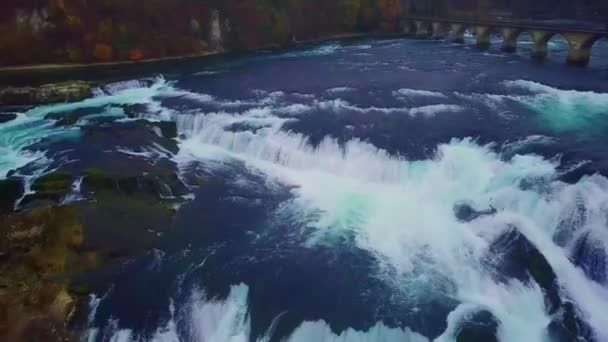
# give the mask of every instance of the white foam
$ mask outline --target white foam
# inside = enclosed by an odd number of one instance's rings
[[[553,144],[557,141],[555,138],[543,135],[531,135],[521,139],[503,144],[503,151],[507,153],[514,153],[519,151],[525,148],[535,145],[542,145],[544,146]]]
[[[600,339],[607,338],[602,331],[608,323],[605,309],[608,305],[606,290],[586,277],[568,258],[579,230],[593,232],[592,237],[604,243],[608,202],[608,180],[598,175],[582,178],[578,183],[569,185],[557,180],[559,162],[532,155],[517,155],[507,161],[492,150],[492,146],[481,146],[471,139],[455,140],[438,146],[435,158],[419,161],[408,161],[362,141],[352,140],[342,145],[327,137],[316,147],[311,147],[306,136],[282,131],[281,126],[288,119],[275,117],[277,100],[271,100],[266,106],[235,113],[230,112],[173,114],[181,136],[180,153],[174,158],[182,165],[193,160],[204,160],[208,168],[238,160],[272,178],[294,187],[295,200],[288,204],[293,211],[319,213],[315,233],[306,244],[331,243],[331,236],[347,233],[355,235],[355,244],[376,256],[383,272],[375,275],[393,285],[397,295],[405,296],[414,306],[428,301],[430,296],[453,298],[463,303],[451,316],[452,329],[464,312],[476,307],[488,310],[500,321],[499,336],[502,341],[546,341],[546,326],[551,319],[546,312],[542,290],[536,285],[524,285],[518,282],[498,283],[482,261],[493,241],[511,225],[516,226],[541,252],[555,271],[565,296],[574,300]],[[200,298],[193,301],[199,315],[189,321],[205,325],[206,338],[247,338],[249,330],[246,309],[232,301],[227,305]],[[381,329],[383,335],[412,338],[408,331],[386,329],[378,325],[365,333],[353,332],[337,335],[327,331],[325,323],[304,323],[294,336],[322,336],[329,341],[350,338],[367,338]],[[464,199],[477,208],[496,207],[500,213],[466,223],[460,222],[454,217],[453,206]],[[335,111],[351,110],[364,113],[373,111],[412,113],[408,108],[362,108],[339,99],[328,101],[315,101],[313,106],[322,110]],[[581,198],[587,213],[584,221],[571,226],[572,236],[560,247],[552,239],[563,226],[562,222],[573,216]],[[258,129],[245,131],[226,130],[234,123],[245,123]],[[228,298],[242,298],[243,289],[239,289]],[[523,182],[538,184],[538,188],[519,186]],[[536,89],[543,94],[554,91],[541,87]],[[449,328],[443,336],[450,339],[453,334]],[[499,96],[491,100],[501,101],[509,96]],[[229,324],[233,329],[215,329]]]
[[[303,51],[283,53],[278,55],[272,58],[294,58],[303,57],[322,56],[331,55],[339,51],[342,47],[334,42],[329,44],[323,45],[312,49],[308,49]]]
[[[315,148],[309,146],[305,136],[280,131],[279,127],[270,127],[254,132],[227,132],[222,129],[225,117],[200,115],[198,129],[179,129],[189,138],[181,143],[180,157],[188,160],[193,158],[225,160],[238,159],[288,184],[296,185],[297,210],[321,210],[322,214],[316,224],[318,232],[308,243],[314,243],[332,235],[347,231],[355,233],[358,246],[370,251],[386,263],[385,267],[396,269],[399,281],[387,279],[415,303],[420,296],[445,295],[457,298],[465,303],[488,308],[503,323],[501,333],[505,341],[517,341],[517,331],[533,332],[530,341],[542,341],[549,318],[545,311],[542,293],[537,287],[529,288],[516,283],[507,285],[495,283],[480,261],[493,239],[510,224],[515,224],[543,253],[558,274],[561,283],[570,291],[576,292],[576,287],[587,289],[587,294],[571,294],[576,300],[596,331],[605,323],[601,315],[608,302],[601,291],[597,290],[567,258],[568,252],[553,243],[553,236],[562,214],[569,212],[564,200],[571,197],[572,188],[581,189],[579,195],[589,199],[589,203],[598,203],[598,193],[608,196],[608,185],[586,178],[577,184],[569,186],[556,180],[558,163],[535,156],[516,156],[505,162],[487,146],[480,146],[471,140],[456,140],[438,147],[436,159],[411,162],[392,156],[364,142],[353,140],[342,146],[328,137]],[[466,223],[458,222],[453,213],[453,206],[461,200],[470,200],[477,208],[486,208],[492,205],[509,214]],[[520,189],[518,185],[522,179],[541,180],[550,184],[551,195]],[[456,293],[445,293],[445,276],[456,286]],[[597,225],[605,227],[605,221],[598,221]]]
[[[118,321],[112,320],[104,330],[111,331],[109,338],[103,340],[126,342],[142,341],[161,342],[193,341],[202,342],[246,342],[251,340],[251,326],[248,308],[248,287],[242,283],[231,287],[230,293],[226,299],[207,298],[205,292],[199,289],[194,289],[187,303],[177,311],[172,300],[169,307],[170,319],[163,326],[158,328],[149,340],[142,336],[136,336],[130,329],[118,329]],[[337,334],[333,333],[328,324],[323,321],[310,322],[305,320],[284,342],[307,342],[311,341],[328,342],[373,342],[377,341],[390,342],[428,342],[429,340],[423,336],[415,333],[408,329],[390,328],[379,322],[367,331],[358,331],[350,328]],[[269,341],[283,313],[276,317],[264,336],[258,337],[256,341],[261,342]],[[188,332],[186,336],[180,335],[179,330]],[[94,329],[95,334],[98,334],[98,329]]]
[[[345,100],[341,99],[334,99],[332,100],[315,101],[315,106],[322,110],[337,112],[346,111],[352,111],[362,113],[378,112],[386,114],[399,113],[408,113],[410,109],[406,108],[397,108],[395,107],[391,108],[371,106],[372,107],[362,107],[352,104]]]
[[[158,328],[150,339],[141,336],[136,336],[131,330],[114,328],[109,341],[129,342],[134,341],[171,342],[184,340],[206,342],[248,342],[250,335],[250,320],[247,305],[248,287],[243,284],[231,286],[230,293],[226,299],[222,300],[207,297],[204,291],[198,289],[194,289],[187,303],[176,313],[175,306],[172,300],[169,307],[170,318],[164,326]],[[181,336],[178,332],[178,324],[183,324],[187,332],[187,336]],[[105,331],[115,323],[110,321]]]
[[[121,83],[108,88],[109,95],[90,98],[77,102],[40,106],[29,110],[11,121],[0,126],[0,179],[5,178],[8,172],[38,160],[45,156],[45,151],[28,151],[27,147],[43,139],[67,137],[79,134],[79,127],[68,128],[56,126],[53,121],[44,119],[47,114],[59,112],[68,112],[84,108],[103,107],[109,105],[146,104],[155,112],[154,117],[168,117],[153,99],[162,88],[168,87],[168,83],[160,76],[150,87],[147,83],[137,81]],[[115,117],[124,116],[124,111],[110,108],[106,113],[90,116],[81,120],[79,124],[86,124],[89,119],[97,117]],[[135,86],[146,86],[141,88]]]
[[[415,116],[421,115],[427,117],[431,117],[437,114],[441,113],[450,112],[454,113],[455,112],[460,112],[464,110],[464,108],[460,106],[456,105],[440,104],[435,105],[429,105],[410,109],[410,115]]]
[[[347,87],[346,86],[342,87],[337,87],[328,89],[325,91],[331,94],[347,93],[348,92],[354,91],[355,89],[351,87]]]
[[[404,88],[396,91],[394,93],[395,96],[416,97],[429,97],[446,98],[447,96],[440,92],[437,92],[424,90],[414,89]]]
[[[540,119],[557,132],[573,131],[588,136],[592,136],[600,130],[605,130],[608,125],[604,123],[608,116],[608,93],[601,93],[590,91],[568,90],[561,89],[535,82],[524,80],[505,81],[503,85],[508,92],[515,90],[530,92],[515,95],[485,94],[467,94],[455,93],[457,97],[483,103],[494,110],[498,110],[504,105],[506,100],[518,102],[531,109],[538,114]]]
[[[429,339],[408,329],[390,328],[381,323],[378,323],[366,331],[358,331],[350,328],[337,334],[333,333],[329,325],[323,321],[305,322],[300,325],[287,340],[290,342],[307,342],[311,341],[328,342],[390,342],[394,341],[405,342],[429,342]]]

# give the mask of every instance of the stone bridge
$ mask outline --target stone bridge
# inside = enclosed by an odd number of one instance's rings
[[[548,43],[551,38],[557,35],[563,36],[569,45],[567,63],[575,65],[586,66],[590,60],[592,46],[600,39],[608,36],[608,30],[597,29],[566,27],[559,27],[529,22],[501,21],[481,21],[437,18],[427,17],[407,17],[402,20],[404,33],[420,38],[440,38],[447,37],[451,42],[463,43],[465,32],[470,29],[476,37],[478,47],[484,49],[489,48],[491,43],[491,35],[496,33],[503,37],[502,50],[506,52],[516,52],[518,36],[525,32],[529,33],[533,41],[532,56],[539,59],[545,59],[548,54]]]

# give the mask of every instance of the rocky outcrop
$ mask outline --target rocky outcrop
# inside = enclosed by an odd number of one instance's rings
[[[562,298],[557,276],[549,263],[539,249],[514,227],[511,227],[492,243],[489,249],[489,257],[487,261],[488,266],[496,270],[495,276],[499,280],[507,282],[511,279],[516,279],[526,283],[534,282],[541,288],[545,296],[546,311],[552,316],[552,320],[548,327],[548,331],[552,341],[575,341],[580,339],[591,340],[591,330],[582,318],[581,314],[567,298]]]
[[[166,168],[164,173],[150,174],[128,177],[111,174],[99,169],[88,169],[84,171],[84,188],[86,200],[61,206],[57,206],[68,191],[73,178],[72,174],[62,171],[56,171],[40,178],[31,186],[36,193],[26,198],[20,212],[12,212],[12,200],[23,193],[21,182],[11,179],[0,182],[1,200],[8,200],[0,205],[0,290],[0,341],[79,341],[74,324],[87,314],[87,304],[90,285],[77,276],[100,268],[105,264],[123,260],[158,247],[159,239],[171,228],[175,211],[171,199],[165,199],[162,191],[166,188],[177,193],[183,186],[172,168]]]
[[[474,342],[478,341],[491,342],[498,342],[497,333],[499,322],[490,312],[483,310],[469,315],[465,321],[461,323],[459,330],[456,334],[456,342]]]
[[[17,118],[17,114],[11,113],[0,113],[0,124],[11,121]]]
[[[59,83],[43,85],[39,87],[8,87],[0,90],[0,105],[20,105],[43,104],[78,101],[92,96],[90,83],[79,81],[71,81]]]
[[[35,180],[31,187],[34,192],[33,194],[29,194],[24,197],[20,204],[26,207],[32,207],[41,206],[50,203],[59,203],[67,194],[70,191],[72,182],[72,176],[68,172],[54,172],[43,176]]]
[[[67,275],[73,272],[86,270],[90,266],[81,261],[82,229],[78,221],[77,213],[74,209],[47,207],[0,218],[0,251],[6,254],[0,261],[0,339],[8,341],[31,340],[70,340],[70,333],[64,330],[74,306],[74,297],[66,292],[69,281]]]

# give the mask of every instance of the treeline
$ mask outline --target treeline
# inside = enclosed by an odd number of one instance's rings
[[[0,65],[55,63],[81,63],[158,58],[202,53],[219,49],[233,50],[285,44],[293,39],[300,40],[312,39],[334,34],[357,31],[395,31],[398,27],[401,0],[145,0],[99,0],[95,1],[73,0],[5,0],[0,15],[0,45],[4,48],[0,58]],[[217,43],[211,36],[214,28],[219,30],[221,38]]]

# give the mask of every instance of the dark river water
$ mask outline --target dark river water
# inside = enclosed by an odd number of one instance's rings
[[[11,171],[29,181],[60,166],[77,174],[103,160],[128,173],[132,165],[173,162],[189,192],[156,250],[97,273],[84,340],[95,341],[515,341],[608,341],[608,178],[608,45],[601,41],[594,49],[590,68],[565,67],[567,44],[556,39],[550,42],[551,57],[542,64],[528,58],[530,41],[522,39],[519,54],[502,54],[496,46],[485,52],[468,45],[398,39],[373,39],[329,43],[280,52],[261,52],[163,71],[145,78],[100,87],[95,97],[81,102],[33,108],[19,112],[17,119],[0,125],[0,178]],[[178,134],[173,150],[137,128],[141,123],[124,115],[126,108],[136,108],[138,118],[177,122]],[[54,125],[48,113],[82,112],[77,124],[67,127]]]

